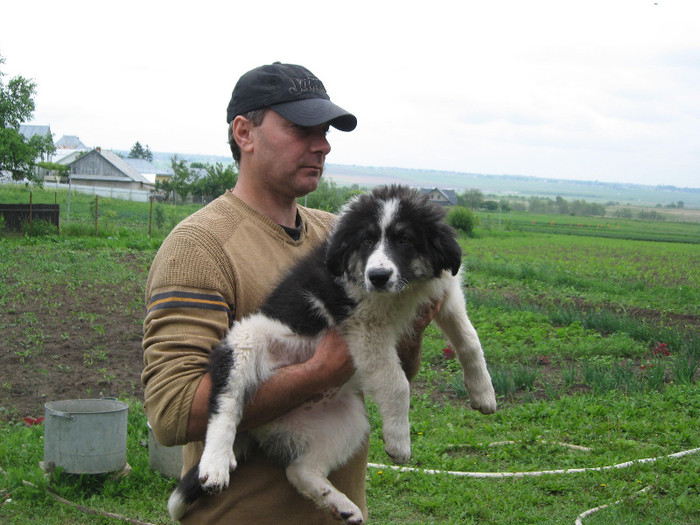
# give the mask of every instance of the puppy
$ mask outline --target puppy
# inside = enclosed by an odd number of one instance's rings
[[[478,336],[467,315],[459,271],[462,256],[455,232],[445,222],[443,209],[428,202],[427,196],[403,186],[381,187],[352,199],[343,209],[331,234],[325,243],[294,267],[275,289],[260,310],[234,324],[220,346],[212,352],[210,368],[213,384],[205,446],[200,462],[185,475],[167,504],[172,518],[179,519],[195,499],[203,494],[219,492],[228,485],[230,471],[237,467],[236,457],[244,452],[235,434],[246,402],[255,391],[279,367],[308,360],[325,332],[332,327],[346,340],[357,370],[353,377],[323,403],[309,403],[247,433],[269,454],[284,464],[288,480],[300,493],[348,524],[363,524],[361,509],[328,481],[327,475],[348,461],[364,442],[369,431],[363,395],[367,394],[377,403],[382,419],[385,450],[395,463],[406,463],[410,458],[409,385],[396,352],[397,343],[409,330],[422,305],[442,299],[442,305],[434,320],[449,339],[463,369],[463,379],[473,407],[486,414],[496,412],[496,399]]]

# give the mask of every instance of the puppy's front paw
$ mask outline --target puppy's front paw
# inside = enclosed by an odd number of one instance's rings
[[[218,493],[228,487],[230,475],[231,471],[235,470],[237,464],[235,456],[231,450],[231,454],[206,454],[205,450],[199,465],[199,481],[202,487],[207,493],[212,494]]]

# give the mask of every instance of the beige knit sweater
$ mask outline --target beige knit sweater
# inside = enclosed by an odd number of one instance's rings
[[[295,242],[280,226],[251,208],[229,192],[223,195],[179,224],[166,239],[154,259],[146,286],[147,315],[144,324],[144,358],[145,410],[156,438],[165,445],[185,444],[189,413],[194,394],[207,366],[209,352],[223,337],[233,319],[238,319],[257,309],[286,270],[325,238],[335,217],[325,212],[299,207],[302,224],[301,237]],[[320,511],[308,500],[300,496],[287,481],[283,469],[255,451],[232,475],[229,488],[220,495],[200,498],[183,518],[181,523],[204,524],[231,523],[256,525],[270,523],[337,524],[325,511]],[[366,512],[365,483],[367,449],[365,448],[345,466],[330,476],[332,482]],[[184,469],[187,470],[197,462],[204,446],[200,441],[184,447]]]

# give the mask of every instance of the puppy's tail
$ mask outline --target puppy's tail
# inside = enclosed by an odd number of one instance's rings
[[[190,505],[201,496],[205,494],[205,490],[202,487],[199,480],[199,466],[195,465],[184,475],[171,495],[168,501],[168,511],[173,520],[179,520],[185,513]]]

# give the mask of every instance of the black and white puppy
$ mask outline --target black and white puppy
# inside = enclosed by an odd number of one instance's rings
[[[233,444],[246,399],[280,366],[307,361],[326,330],[333,326],[348,344],[356,369],[354,376],[324,403],[307,404],[247,433],[269,454],[283,462],[289,482],[301,493],[348,524],[364,523],[360,509],[325,477],[355,454],[370,430],[361,392],[371,396],[381,411],[385,451],[398,464],[410,459],[409,386],[395,348],[402,336],[409,332],[421,305],[441,299],[443,304],[434,320],[449,339],[463,369],[463,378],[473,407],[486,414],[496,412],[496,399],[477,333],[468,319],[459,271],[462,254],[454,232],[445,222],[443,209],[428,202],[427,196],[406,187],[391,185],[354,197],[342,210],[332,233],[322,246],[295,266],[275,289],[259,311],[235,323],[210,359],[213,387],[205,445],[200,463],[184,476],[167,504],[172,518],[179,519],[195,499],[203,494],[219,492],[228,485],[230,469],[236,469],[239,443]]]

